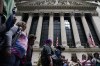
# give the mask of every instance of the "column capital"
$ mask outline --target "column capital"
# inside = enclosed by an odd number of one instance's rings
[[[98,13],[96,12],[91,12],[91,15],[94,16],[98,16]]]
[[[26,13],[29,15],[33,15],[33,13]]]
[[[79,14],[81,14],[81,16],[85,16],[85,13],[83,12]]]
[[[45,13],[41,12],[38,14],[43,16],[44,14]]]
[[[33,17],[34,15],[33,14],[29,14],[29,15],[28,20],[29,18],[29,17]]]
[[[52,12],[50,12],[49,15],[54,15],[54,13]]]
[[[74,16],[75,14],[76,13],[72,12],[71,11],[70,16]]]
[[[60,16],[64,16],[64,13],[62,12],[60,12]]]

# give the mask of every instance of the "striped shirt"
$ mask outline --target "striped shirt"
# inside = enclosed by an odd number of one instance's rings
[[[85,66],[91,66],[92,65],[92,61],[91,60],[87,60],[85,63]]]
[[[12,53],[16,55],[20,58],[21,58],[26,54],[27,48],[28,39],[25,33],[23,31],[22,33],[16,42],[16,43],[12,48]]]

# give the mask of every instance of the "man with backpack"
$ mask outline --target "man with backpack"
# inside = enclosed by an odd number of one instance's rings
[[[43,47],[42,51],[41,52],[41,62],[42,66],[53,66],[53,62],[52,58],[53,52],[51,47],[52,41],[49,39],[47,39],[44,46]]]
[[[61,54],[63,50],[64,52],[65,48],[61,46],[57,46],[54,52],[54,55],[58,58],[54,59],[53,58],[54,66],[62,66],[63,64],[63,59]]]
[[[0,55],[0,66],[15,66],[13,65],[18,66],[19,66],[20,57],[24,57],[22,56],[24,55],[26,51],[24,50],[27,50],[27,39],[26,35],[23,34],[26,34],[22,32],[24,31],[26,26],[25,22],[18,22],[17,24],[13,26],[10,30],[6,32],[6,36],[4,37],[6,37],[6,41],[3,45],[2,47],[3,47],[1,52]],[[16,37],[17,33],[17,32],[18,32],[22,33],[18,35],[20,36]],[[12,37],[15,35],[15,38]],[[19,29],[20,26],[21,29]],[[25,42],[22,42],[23,41]]]

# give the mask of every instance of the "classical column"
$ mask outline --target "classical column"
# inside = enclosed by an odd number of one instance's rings
[[[71,22],[73,31],[75,43],[76,45],[76,47],[84,47],[80,45],[82,44],[81,43],[78,31],[75,19],[73,12],[71,15]]]
[[[41,14],[43,13],[39,14],[39,18],[37,28],[36,33],[36,37],[37,37],[34,44],[34,48],[39,48],[40,41],[41,35],[42,26],[43,18],[43,14]]]
[[[100,42],[100,19],[98,15],[92,15],[92,22],[95,29],[98,37]]]
[[[64,14],[62,13],[61,12],[60,17],[61,29],[61,36],[62,44],[64,47],[68,47],[67,42],[66,32],[65,27],[64,18]]]
[[[49,27],[48,38],[52,40],[52,48],[53,46],[53,21],[54,23],[53,17],[53,13],[50,13],[49,23]]]
[[[85,32],[87,39],[88,41],[89,35],[90,33],[92,35],[88,25],[84,15],[82,12],[81,16],[82,22]],[[90,47],[92,47],[94,46],[89,44]]]
[[[28,22],[27,20],[26,30],[25,30],[27,35],[29,35],[29,33],[32,21],[32,15],[29,15]]]
[[[20,21],[22,20],[22,16],[16,16],[16,20],[17,19],[15,24]]]

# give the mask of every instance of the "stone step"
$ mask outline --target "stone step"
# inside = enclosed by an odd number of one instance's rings
[[[65,48],[65,51],[63,52],[100,52],[100,48]],[[36,52],[40,52],[42,48],[34,48],[34,50],[32,51]],[[54,47],[53,49],[55,49]]]
[[[72,54],[75,53],[80,61],[82,60],[82,56],[83,54],[87,55],[89,53],[93,54],[95,52],[100,52],[100,49],[98,48],[85,48],[87,49],[81,48],[68,48],[61,54],[64,55],[66,60],[67,58],[69,62],[71,59]],[[32,59],[32,65],[35,66],[37,65],[38,61],[40,56],[41,48],[36,48],[38,49],[34,49]]]
[[[82,56],[84,53],[87,57],[87,53],[83,52],[71,53],[72,52],[68,53],[70,52],[66,53],[68,52],[64,52],[61,54],[65,56],[65,59],[68,59],[68,61],[71,61],[71,58],[72,54],[76,54],[78,59],[81,61],[82,60]]]
[[[65,59],[68,59],[69,62],[71,59],[71,53],[62,52],[64,53],[61,54],[65,56]]]
[[[80,61],[82,60],[82,56],[84,53],[87,57],[87,53],[83,52],[80,52],[76,53],[77,57]]]
[[[32,65],[35,66],[36,66],[40,57],[40,52],[33,52],[32,59]]]

